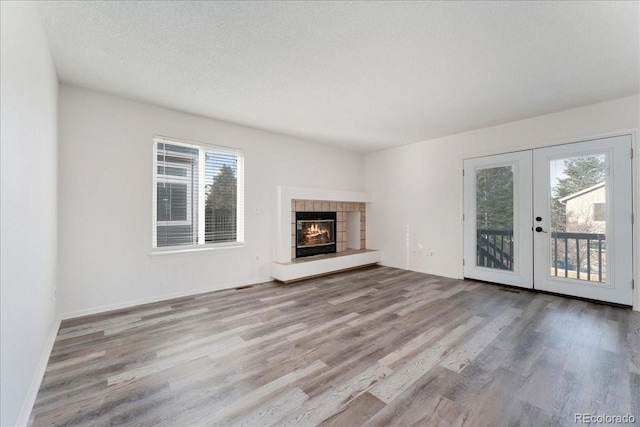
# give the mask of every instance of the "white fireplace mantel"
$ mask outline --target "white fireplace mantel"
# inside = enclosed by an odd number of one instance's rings
[[[325,273],[381,262],[381,251],[369,250],[354,251],[337,256],[321,258],[317,260],[308,259],[301,262],[292,262],[291,249],[291,240],[292,200],[311,200],[343,202],[371,203],[371,197],[369,193],[361,192],[295,187],[278,186],[277,195],[274,259],[271,265],[271,276],[282,281],[289,281]]]
[[[276,242],[275,253],[275,262],[282,263],[291,262],[291,204],[292,200],[316,200],[346,202],[357,202],[368,203],[372,201],[369,193],[337,190],[330,190],[310,188],[277,186],[277,195],[276,222],[277,220],[275,242]]]

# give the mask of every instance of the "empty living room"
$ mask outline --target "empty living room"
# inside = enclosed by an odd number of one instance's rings
[[[0,426],[360,426],[551,426],[640,424],[640,150],[640,3],[636,1],[223,1],[1,1],[0,180]]]

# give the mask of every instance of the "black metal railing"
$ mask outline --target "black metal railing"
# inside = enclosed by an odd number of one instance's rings
[[[551,232],[552,246],[552,275],[557,276],[597,282],[601,283],[606,282],[606,235],[599,233]]]
[[[601,233],[551,232],[551,274],[555,276],[602,283],[606,282],[606,235]],[[476,262],[478,266],[506,270],[513,270],[513,254],[514,246],[512,230],[501,230],[477,229],[477,257]]]
[[[513,230],[499,230],[477,229],[477,265],[480,266],[505,270],[513,270]]]

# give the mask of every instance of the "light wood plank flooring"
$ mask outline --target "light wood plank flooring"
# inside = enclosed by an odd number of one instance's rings
[[[627,309],[469,281],[454,280],[384,267],[372,267],[286,285],[271,283],[171,300],[67,321],[62,323],[31,417],[31,425],[217,425],[334,425],[519,426],[574,425],[574,413],[618,415],[631,414],[640,420],[640,314]]]

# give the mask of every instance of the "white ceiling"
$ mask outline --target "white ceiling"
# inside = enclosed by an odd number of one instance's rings
[[[196,114],[365,152],[434,138],[638,93],[640,74],[640,13],[636,2],[181,2],[44,2],[39,4],[60,81]]]

